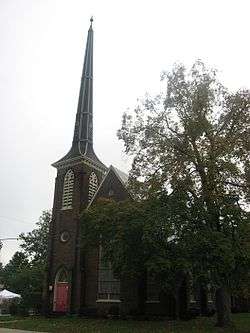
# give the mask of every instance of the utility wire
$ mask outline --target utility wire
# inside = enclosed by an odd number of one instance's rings
[[[33,223],[34,225],[34,222],[27,222],[23,220],[10,217],[2,216],[0,214],[0,219],[4,219],[5,220],[14,222],[14,221],[25,224],[30,225]]]
[[[6,238],[0,238],[0,242],[8,240],[17,240],[20,238],[18,237],[8,237]]]

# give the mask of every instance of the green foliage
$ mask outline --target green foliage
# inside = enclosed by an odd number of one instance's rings
[[[118,133],[119,138],[123,140],[126,152],[135,156],[130,176],[130,183],[138,188],[138,180],[143,180],[142,187],[146,185],[147,191],[144,196],[160,192],[166,188],[170,191],[180,191],[189,197],[188,202],[191,212],[188,222],[193,234],[206,238],[208,243],[218,236],[223,238],[213,244],[222,244],[226,245],[218,251],[226,254],[224,259],[228,260],[231,250],[237,249],[231,243],[237,240],[231,236],[237,236],[243,220],[244,211],[238,206],[247,202],[247,197],[249,189],[249,165],[250,137],[249,133],[250,123],[250,93],[245,89],[232,94],[218,81],[216,71],[207,68],[198,60],[189,72],[181,65],[176,65],[171,73],[163,73],[163,80],[166,80],[167,88],[166,92],[154,98],[147,97],[135,111],[133,116],[129,114],[124,114],[122,127]],[[248,219],[244,218],[246,225]]]
[[[144,246],[142,242],[143,230],[144,212],[142,209],[141,204],[134,204],[130,202],[116,202],[104,200],[99,200],[98,204],[83,213],[82,220],[83,243],[85,247],[92,245],[96,247],[100,244],[103,248],[104,252],[104,257],[111,261],[113,265],[113,269],[121,275],[126,274],[133,276],[137,275],[142,270],[146,257]]]
[[[161,284],[163,289],[172,289],[176,283],[176,276],[182,272],[187,272],[189,262],[186,260],[185,249],[181,243],[176,240],[176,228],[184,224],[181,221],[186,218],[187,211],[185,203],[185,198],[182,198],[179,193],[175,193],[169,196],[162,194],[161,196],[138,202],[127,201],[119,202],[103,199],[82,214],[82,243],[85,248],[102,246],[106,260],[111,262],[115,272],[119,277],[126,276],[134,278],[139,278],[143,272],[147,271],[153,275]]]
[[[43,211],[41,217],[40,215],[39,220],[36,224],[37,228],[26,234],[23,233],[19,235],[19,239],[23,242],[20,245],[22,249],[33,262],[38,261],[42,263],[46,264],[47,258],[48,240],[50,221],[51,223],[51,211]]]
[[[248,204],[249,196],[250,131],[250,92],[246,90],[240,90],[236,92],[230,92],[218,81],[217,72],[208,68],[201,62],[197,61],[189,72],[181,65],[176,65],[171,72],[163,74],[162,78],[166,83],[166,91],[154,98],[148,97],[136,108],[134,114],[124,114],[121,128],[118,132],[118,136],[124,143],[126,153],[133,155],[134,159],[130,176],[130,187],[136,196],[138,192],[142,198],[165,190],[181,192],[188,197],[187,204],[190,209],[190,216],[178,230],[178,241],[183,244],[187,251],[187,258],[193,266],[193,278],[208,280],[218,288],[222,287],[232,291],[242,279],[242,275],[249,275],[249,242],[245,241],[245,235],[249,230],[249,216],[244,212],[243,207]]]
[[[249,133],[250,115],[249,109],[250,101],[249,91],[239,91],[235,93],[230,93],[218,82],[216,71],[208,69],[201,62],[197,61],[189,72],[181,65],[176,65],[172,72],[164,74],[162,79],[166,81],[167,92],[153,98],[147,97],[135,110],[134,114],[124,114],[121,128],[118,132],[118,136],[124,143],[126,153],[134,155],[134,161],[130,175],[132,180],[143,180],[146,184],[147,194],[167,188],[180,188],[188,192],[196,200],[201,197],[203,201],[211,202],[226,194],[238,195],[241,199],[245,198],[247,187],[247,171],[249,167],[249,161],[250,137]]]
[[[5,288],[17,293],[21,294],[22,298],[21,302],[18,306],[18,311],[21,311],[24,315],[30,308],[38,312],[40,311],[42,303],[42,298],[43,284],[46,265],[48,235],[51,218],[51,213],[48,211],[44,211],[37,224],[37,228],[27,234],[27,235],[21,233],[20,238],[22,242],[20,245],[24,252],[16,252],[8,264],[6,264],[1,273],[1,279],[4,284]]]
[[[25,254],[21,252],[16,252],[12,258],[9,262],[4,268],[2,278],[3,279],[5,288],[14,292],[21,294],[22,298],[21,303],[17,308],[21,307],[27,310],[32,308],[38,311],[41,306],[41,300],[43,277],[43,268],[39,265],[35,263],[30,262]]]

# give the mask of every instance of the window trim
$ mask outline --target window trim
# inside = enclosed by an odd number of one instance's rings
[[[98,299],[97,298],[96,303],[121,303],[121,300],[119,299]]]

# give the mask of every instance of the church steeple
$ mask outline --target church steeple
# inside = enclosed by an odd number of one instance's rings
[[[90,26],[88,32],[84,61],[81,80],[78,104],[75,123],[74,133],[73,137],[72,146],[70,150],[67,155],[57,162],[52,165],[56,166],[62,162],[73,158],[80,157],[85,157],[95,163],[102,167],[107,168],[100,161],[95,154],[93,147],[93,31],[92,27],[93,17],[91,17],[90,22]]]
[[[84,62],[81,81],[77,112],[76,117],[74,135],[72,144],[78,144],[80,153],[85,154],[91,148],[93,149],[93,91],[93,31],[92,26],[93,18],[91,18],[91,23],[88,32],[87,42],[86,46]]]

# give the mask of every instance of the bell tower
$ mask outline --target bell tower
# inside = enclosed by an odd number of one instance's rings
[[[94,195],[107,170],[106,166],[99,160],[94,151],[93,144],[93,27],[92,29],[93,18],[91,18],[88,33],[83,67],[80,88],[79,97],[72,143],[70,150],[63,158],[52,164],[57,170],[57,174],[55,182],[55,186],[53,210],[49,241],[48,268],[46,297],[47,301],[46,307],[48,312],[68,312],[75,313],[79,312],[83,301],[83,270],[80,249],[80,213],[88,204]]]

